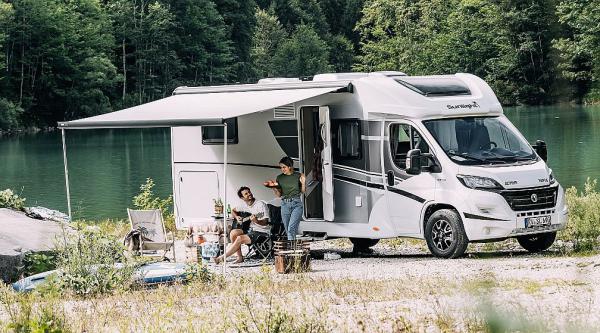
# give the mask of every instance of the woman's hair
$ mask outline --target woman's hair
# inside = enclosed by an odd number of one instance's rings
[[[293,160],[288,156],[284,156],[279,162],[279,164],[283,164],[287,166],[288,167],[293,168]]]

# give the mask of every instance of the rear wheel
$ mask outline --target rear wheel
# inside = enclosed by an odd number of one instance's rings
[[[429,218],[425,226],[425,239],[429,249],[434,256],[442,258],[456,258],[463,255],[468,245],[468,239],[465,233],[463,225],[460,216],[456,211],[448,209],[442,209],[433,213]]]
[[[361,252],[368,251],[372,246],[376,245],[379,241],[379,239],[356,238],[350,238],[350,241],[353,243],[354,247],[354,252]]]
[[[556,232],[552,232],[550,233],[537,234],[529,236],[523,236],[517,237],[518,242],[522,247],[530,252],[540,252],[548,249],[553,243],[556,237]]]

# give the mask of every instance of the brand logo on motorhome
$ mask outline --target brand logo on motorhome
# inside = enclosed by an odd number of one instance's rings
[[[537,194],[533,193],[535,194],[532,194],[530,198],[533,203],[536,203],[538,201],[538,197]]]
[[[448,104],[447,107],[449,109],[467,109],[478,108],[480,107],[477,102],[473,101],[472,103],[466,104],[460,104],[452,105]]]

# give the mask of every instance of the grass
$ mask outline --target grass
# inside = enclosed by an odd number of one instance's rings
[[[504,332],[493,327],[516,328],[523,332],[540,332],[566,328],[555,318],[561,318],[562,313],[536,306],[538,301],[552,302],[552,297],[545,293],[546,288],[568,289],[570,297],[577,298],[584,293],[593,298],[593,291],[586,285],[580,285],[560,280],[498,279],[492,275],[479,275],[473,278],[457,280],[432,277],[420,280],[398,278],[386,280],[339,279],[316,277],[310,274],[279,275],[266,266],[259,272],[223,278],[198,279],[186,285],[162,286],[148,290],[124,290],[83,298],[73,294],[52,294],[46,293],[16,294],[4,286],[0,293],[0,331],[13,329],[18,325],[32,327],[49,319],[63,331],[112,332],[146,331],[153,332],[187,331],[214,332],[321,332],[339,331],[360,332],[419,332],[423,331],[442,332]],[[533,307],[522,307],[511,305],[517,295],[523,295]],[[534,325],[525,326],[521,320],[514,321],[512,311],[516,311]],[[574,311],[594,311],[582,305]],[[25,314],[21,317],[14,315],[14,308]]]

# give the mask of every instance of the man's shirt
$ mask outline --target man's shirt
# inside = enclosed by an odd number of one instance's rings
[[[234,208],[239,213],[244,212],[255,215],[258,220],[269,220],[269,214],[267,204],[264,202],[256,199],[252,205],[247,205],[246,202],[242,202],[242,204]],[[260,225],[252,221],[251,220],[250,228],[256,232],[269,233],[270,231],[270,225]]]

